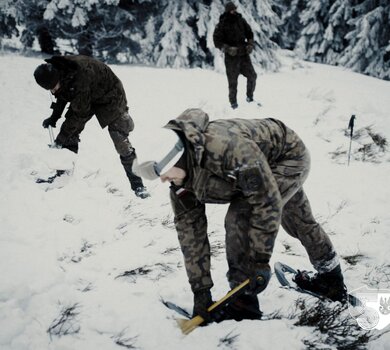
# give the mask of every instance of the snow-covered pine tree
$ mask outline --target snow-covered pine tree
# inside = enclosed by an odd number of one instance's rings
[[[11,6],[12,0],[4,0],[0,2],[0,33],[2,33],[0,37],[0,45],[2,42],[2,38],[10,38],[14,35],[18,35],[19,33],[17,26],[17,12],[15,7]]]
[[[238,9],[251,27],[254,34],[255,48],[252,54],[252,62],[257,65],[259,65],[266,70],[275,71],[280,67],[280,63],[275,54],[277,46],[274,40],[278,31],[278,27],[280,24],[280,20],[276,13],[273,10],[274,0],[241,0]]]
[[[162,15],[156,20],[157,37],[157,41],[153,51],[153,59],[159,67],[174,67],[201,66],[205,56],[200,49],[194,28],[196,28],[196,13],[187,0],[175,0],[177,1],[164,0],[162,6]]]
[[[89,0],[76,2],[68,0],[51,0],[46,9],[44,16],[45,19],[51,22],[51,26],[56,28],[56,38],[65,40],[70,45],[65,51],[82,54],[91,55],[103,60],[110,62],[116,62],[121,61],[126,62],[137,61],[136,57],[140,51],[140,47],[138,43],[132,39],[133,17],[130,12],[118,7],[119,0]]]
[[[213,67],[218,71],[224,70],[224,64],[222,55],[218,52],[220,51],[214,47],[213,36],[214,31],[217,24],[220,16],[223,11],[224,7],[219,1],[206,1],[204,0],[203,3],[198,2],[198,18],[197,25],[199,40],[200,45],[206,53],[206,59],[208,64]]]
[[[383,79],[390,80],[390,4],[389,0],[350,0],[353,6],[352,18],[347,22],[354,28],[346,36],[348,44],[340,63],[354,70]]]
[[[165,0],[159,3],[164,5],[162,13],[156,20],[156,26],[157,34],[155,47],[153,51],[153,60],[160,66],[183,67],[205,67],[213,64],[218,70],[222,69],[223,62],[222,55],[214,46],[212,38],[214,30],[224,9],[225,0],[209,1],[179,0],[174,2]],[[261,66],[266,70],[276,70],[280,65],[275,53],[277,46],[272,40],[277,31],[279,21],[276,14],[272,9],[273,0],[242,0],[238,6],[238,10],[245,18],[253,30],[256,44],[252,57],[254,63]]]
[[[18,0],[16,1],[9,1],[8,6],[8,11],[12,11],[16,13],[16,21],[21,33],[20,37],[20,41],[24,48],[24,49],[28,49],[32,47],[37,39],[42,52],[49,54],[53,54],[56,48],[51,26],[49,22],[44,20],[43,16],[46,8],[50,0],[36,0],[26,1]]]
[[[83,1],[61,0],[34,0],[26,1],[10,1],[9,8],[21,14],[19,25],[24,29],[21,40],[26,48],[30,48],[38,38],[42,51],[50,54],[58,49],[61,54],[82,54],[91,55],[108,62],[121,62],[138,63],[174,67],[216,67],[217,71],[223,67],[223,56],[214,46],[212,36],[220,15],[224,12],[225,0],[179,0],[175,1],[165,0],[87,0]],[[254,31],[256,48],[252,56],[254,63],[268,70],[276,70],[280,64],[275,55],[276,46],[272,39],[277,31],[278,17],[272,10],[273,0],[242,0],[240,4],[236,1],[239,9]],[[4,15],[1,22],[6,23]]]
[[[345,0],[335,0],[331,6],[329,12],[329,19],[319,51],[321,54],[321,60],[322,62],[338,66],[340,57],[342,56],[347,44],[346,35],[351,29],[350,25],[348,23],[352,12],[350,2]]]
[[[286,49],[293,50],[300,36],[302,28],[302,24],[300,20],[300,16],[302,12],[306,7],[308,0],[280,0],[275,2],[275,11],[278,15],[280,19],[280,23],[278,27],[279,34],[277,42],[280,47]]]
[[[303,27],[301,34],[296,46],[296,52],[303,58],[317,62],[322,62],[322,45],[324,38],[326,28],[329,22],[329,11],[334,0],[313,0],[308,2],[308,7],[301,13],[301,20]]]

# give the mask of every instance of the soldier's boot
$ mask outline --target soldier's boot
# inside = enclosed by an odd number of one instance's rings
[[[150,197],[150,195],[147,190],[145,186],[143,184],[142,179],[133,173],[132,168],[133,162],[136,156],[134,151],[128,156],[120,156],[121,162],[125,170],[127,176],[130,182],[131,187],[137,197],[144,199]]]
[[[260,309],[259,303],[257,295],[251,294],[244,294],[239,296],[230,303],[225,306],[218,314],[220,320],[216,321],[229,320],[241,321],[245,319],[256,320],[261,319],[262,313]]]
[[[313,292],[317,294],[322,295],[334,301],[339,301],[343,303],[347,301],[347,291],[341,270],[340,265],[338,265],[332,270],[328,272],[322,273],[318,273],[313,276],[311,276],[309,272],[305,271],[298,271],[297,275],[294,277],[294,281],[297,285],[303,289]]]

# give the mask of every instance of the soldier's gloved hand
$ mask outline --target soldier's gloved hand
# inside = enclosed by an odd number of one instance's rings
[[[48,148],[61,149],[62,147],[62,145],[57,143],[54,141],[53,143],[48,145],[50,147]]]
[[[48,128],[50,126],[55,128],[56,127],[56,123],[58,119],[52,116],[48,118],[43,121],[42,125],[44,128]]]
[[[232,56],[236,56],[238,52],[238,47],[232,47],[230,46],[226,48],[225,51],[228,55]]]
[[[250,44],[246,46],[246,50],[247,54],[248,54],[252,53],[253,49],[253,45]]]
[[[267,286],[271,277],[271,273],[270,268],[268,263],[255,263],[254,266],[253,271],[251,275],[250,280],[249,290],[251,294],[257,294],[263,291]]]
[[[194,298],[193,317],[197,316],[198,315],[202,317],[205,321],[205,322],[201,324],[204,325],[213,321],[211,315],[207,311],[208,307],[210,307],[213,303],[210,290],[208,289],[204,290],[198,291],[194,293]]]

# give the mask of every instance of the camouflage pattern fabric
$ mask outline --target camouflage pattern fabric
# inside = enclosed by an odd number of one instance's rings
[[[54,65],[60,72],[60,80],[61,88],[55,95],[59,103],[65,108],[66,102],[70,102],[70,111],[67,115],[67,118],[74,119],[74,123],[84,124],[88,121],[87,117],[95,114],[102,128],[103,128],[122,115],[128,110],[127,105],[126,95],[121,82],[118,78],[107,65],[93,58],[79,55],[73,56],[54,56],[46,61]],[[62,113],[62,111],[56,111],[57,115]]]
[[[226,238],[226,251],[229,268],[228,279],[232,286],[256,274],[269,275],[269,263],[277,234],[281,223],[289,234],[299,239],[306,249],[315,269],[330,269],[338,265],[337,257],[331,242],[326,234],[314,219],[307,199],[302,188],[310,167],[310,156],[304,144],[297,134],[280,121],[273,119],[259,119],[255,120],[233,119],[209,121],[207,114],[199,109],[188,109],[176,119],[169,122],[166,127],[177,132],[186,141],[187,175],[183,188],[171,187],[171,201],[175,216],[175,224],[184,258],[187,274],[193,291],[211,288],[213,284],[210,272],[210,246],[207,235],[207,221],[205,210],[205,203],[230,203],[225,220]]]
[[[58,120],[61,116],[67,104],[70,103],[69,108],[65,115],[66,120],[62,125],[58,136],[56,142],[64,146],[72,145],[93,115],[96,115],[100,125],[104,128],[118,118],[124,115],[128,111],[126,96],[121,82],[107,65],[95,59],[85,56],[77,55],[75,56],[54,56],[46,60],[58,69],[60,73],[60,89],[54,94],[58,101],[52,106],[53,110],[52,116]]]
[[[143,183],[141,178],[133,173],[132,168],[133,162],[136,157],[135,150],[130,142],[128,138],[130,132],[134,130],[134,122],[130,116],[126,111],[122,116],[118,118],[113,122],[108,125],[108,130],[117,152],[120,156],[120,159],[131,185],[132,190],[135,190],[140,187],[143,187]]]
[[[89,120],[94,116],[95,114],[102,128],[107,127],[123,166],[131,184],[133,190],[143,186],[142,180],[132,172],[132,166],[135,155],[135,151],[128,138],[129,134],[134,128],[134,123],[128,112],[126,95],[120,80],[107,65],[91,57],[78,55],[74,56],[54,56],[46,61],[54,65],[60,72],[60,89],[55,94],[57,101],[53,106],[53,116],[58,120],[61,116],[67,104],[70,103],[69,108],[65,115],[65,120],[56,139],[57,143],[77,153],[80,134]]]
[[[134,130],[134,123],[132,119],[126,111],[124,114],[108,125],[108,130],[115,147],[118,154],[123,157],[127,157],[134,153],[134,150],[128,138],[130,132]]]

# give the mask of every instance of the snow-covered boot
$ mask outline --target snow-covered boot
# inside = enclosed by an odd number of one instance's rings
[[[301,288],[315,293],[326,297],[334,301],[347,302],[347,290],[343,280],[343,276],[341,270],[340,265],[337,265],[334,269],[328,272],[322,273],[318,273],[313,276],[307,271],[299,271],[294,278],[294,282]]]
[[[123,157],[125,156],[120,156],[121,162],[123,166],[130,183],[132,189],[137,197],[144,199],[145,198],[150,197],[150,195],[147,191],[143,184],[142,180],[139,176],[135,175],[132,169],[132,167],[134,160],[136,156],[134,150],[129,156]]]
[[[147,187],[139,187],[134,190],[136,196],[143,199],[150,197],[150,195],[146,188]]]

